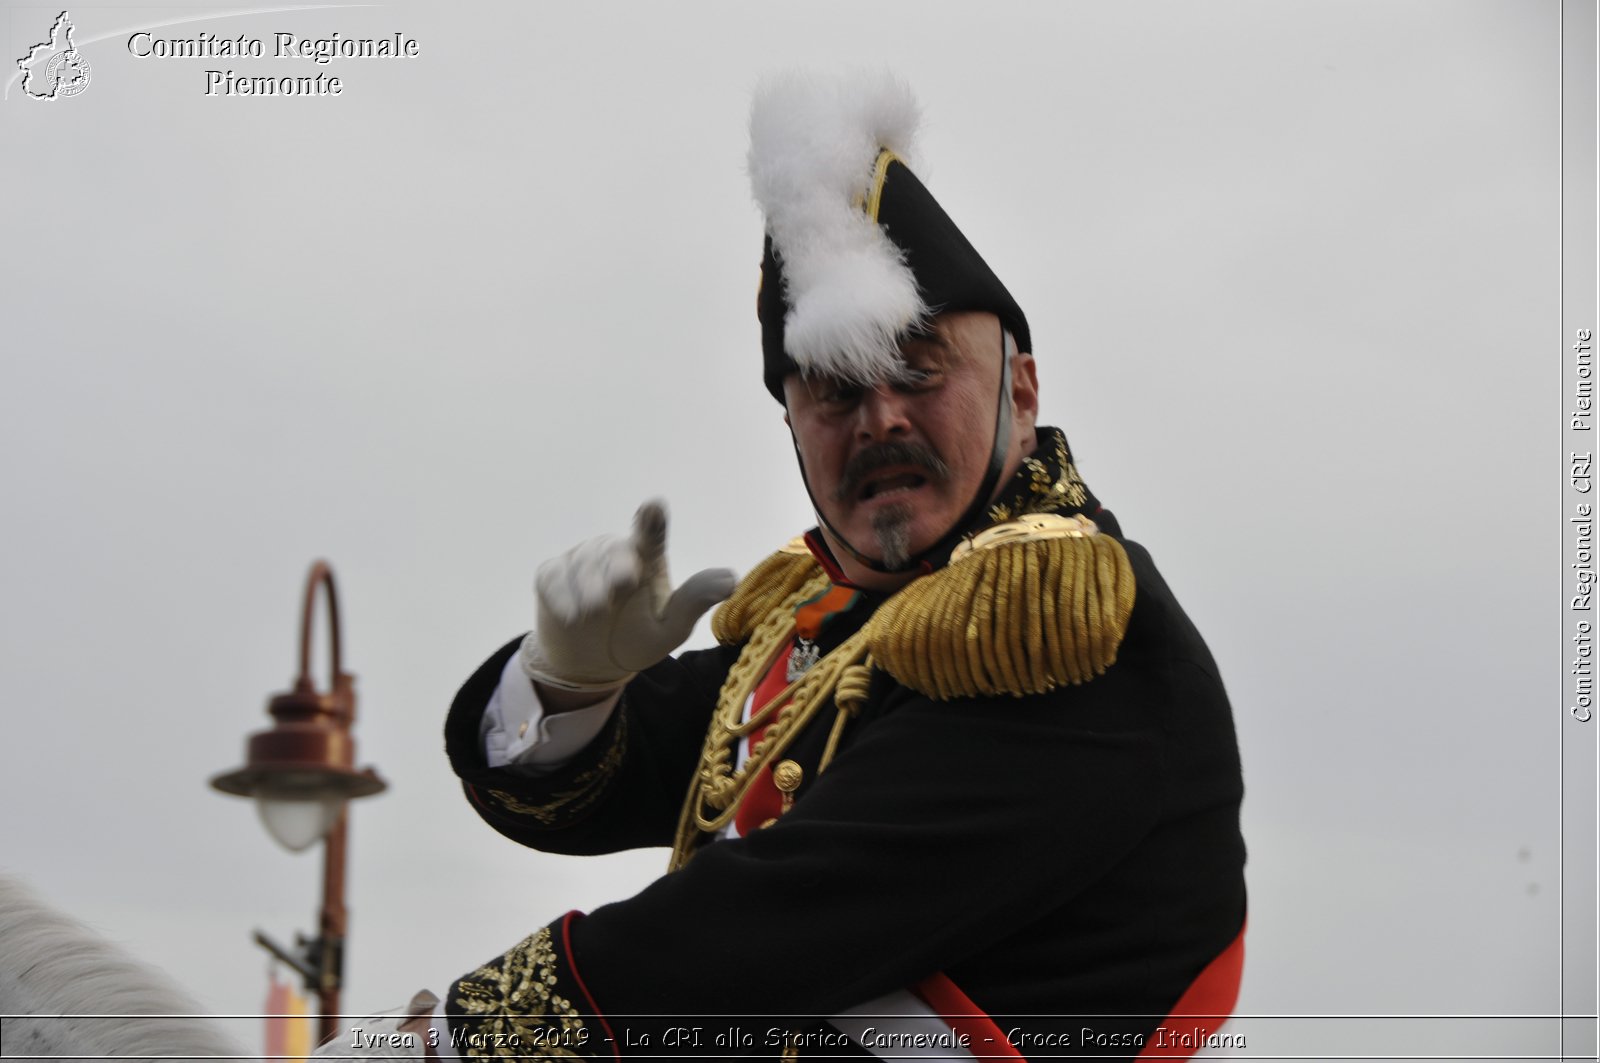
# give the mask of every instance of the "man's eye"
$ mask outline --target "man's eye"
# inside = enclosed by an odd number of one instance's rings
[[[908,368],[899,374],[895,382],[896,388],[904,392],[914,392],[924,390],[933,386],[937,381],[938,375],[937,370]]]
[[[813,394],[819,403],[831,406],[845,406],[858,402],[864,389],[859,385],[841,381],[819,381],[813,389]]]

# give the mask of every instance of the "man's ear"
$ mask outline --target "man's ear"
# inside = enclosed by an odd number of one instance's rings
[[[1030,428],[1036,423],[1039,408],[1038,387],[1035,359],[1029,353],[1019,353],[1013,356],[1012,373],[1012,399],[1017,420],[1026,422]]]

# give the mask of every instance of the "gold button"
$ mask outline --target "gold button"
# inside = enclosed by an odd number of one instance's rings
[[[518,734],[519,739],[525,738],[529,725],[529,721],[523,721],[519,727]]]
[[[804,776],[803,768],[795,761],[786,759],[775,765],[773,769],[773,778],[775,786],[782,792],[788,794],[794,793],[800,786]]]

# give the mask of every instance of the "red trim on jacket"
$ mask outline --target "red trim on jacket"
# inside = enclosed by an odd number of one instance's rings
[[[1151,1035],[1137,1059],[1188,1060],[1201,1046],[1206,1036],[1222,1026],[1231,1015],[1236,1004],[1242,976],[1245,930],[1243,925],[1235,939],[1204,968],[1182,995],[1169,1014]]]
[[[912,989],[954,1032],[963,1037],[969,1051],[977,1060],[1025,1060],[1024,1056],[1013,1046],[995,1022],[978,1006],[942,971],[915,984]]]
[[[736,831],[740,837],[747,837],[768,821],[783,814],[783,796],[777,788],[772,775],[772,763],[763,765],[739,804],[735,816]],[[788,658],[795,641],[791,638],[776,654],[771,664],[752,694],[753,703],[749,708],[753,712],[765,706],[783,692],[789,685],[786,675]],[[771,718],[747,736],[749,746],[752,750],[762,740]]]
[[[471,802],[481,810],[498,813],[497,810],[492,808],[479,794],[475,786],[470,783],[463,783],[465,789]]]
[[[570,929],[573,922],[583,917],[584,913],[574,910],[567,913],[562,917],[560,927],[563,954],[574,980],[583,994],[590,1014],[599,1022],[611,1047],[612,1058],[621,1060],[619,1043],[578,969],[571,942]],[[583,1055],[591,1055],[586,1050]]]

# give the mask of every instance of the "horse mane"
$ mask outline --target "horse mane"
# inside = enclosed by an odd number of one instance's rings
[[[7,1052],[33,1045],[35,1051],[54,1049],[46,1054],[103,1055],[172,1059],[243,1055],[241,1048],[199,1019],[169,1016],[200,1016],[200,1006],[158,969],[138,961],[89,928],[47,905],[14,877],[0,873],[0,1014],[19,1016],[61,1016],[50,1020],[6,1020]],[[131,1016],[114,1020],[81,1018],[87,1015]]]

